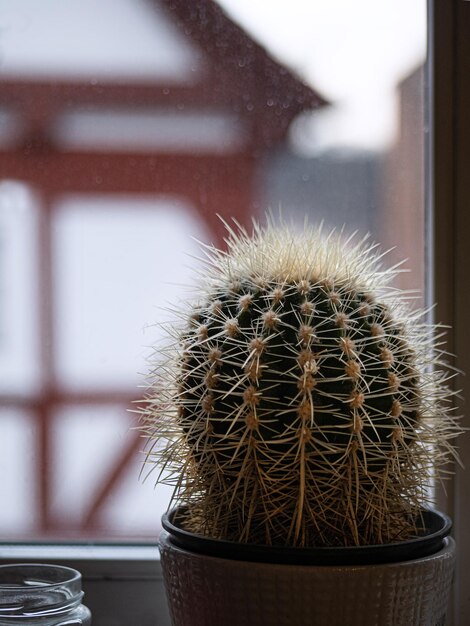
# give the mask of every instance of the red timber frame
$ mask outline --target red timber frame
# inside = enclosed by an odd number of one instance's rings
[[[256,198],[256,176],[260,161],[267,151],[283,143],[292,119],[302,111],[326,105],[322,98],[275,61],[238,26],[232,22],[213,0],[160,0],[160,5],[207,58],[208,69],[200,83],[193,86],[146,83],[74,82],[70,80],[0,79],[0,105],[21,118],[22,133],[13,144],[0,150],[0,174],[2,178],[23,181],[36,192],[39,204],[38,257],[41,388],[40,394],[32,399],[21,397],[0,397],[0,406],[12,406],[26,409],[34,415],[38,425],[35,457],[37,461],[36,495],[39,524],[37,536],[66,537],[78,531],[52,515],[51,502],[52,415],[58,406],[88,404],[117,404],[127,408],[136,397],[135,392],[109,391],[86,393],[66,393],[58,384],[55,361],[54,292],[51,241],[55,207],[59,198],[67,193],[134,194],[171,194],[187,198],[213,236],[214,244],[223,245],[223,231],[217,213],[227,218],[234,217],[246,224],[258,208]],[[248,130],[245,145],[235,153],[183,154],[137,150],[133,152],[66,149],[55,142],[52,129],[63,113],[84,107],[94,111],[111,109],[137,112],[162,108],[175,111],[185,107],[202,111],[216,108],[237,116]],[[81,522],[80,535],[100,537],[99,514],[101,507],[143,444],[137,434],[129,438],[126,449],[94,495],[94,500]]]

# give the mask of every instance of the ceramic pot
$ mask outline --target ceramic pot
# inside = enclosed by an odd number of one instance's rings
[[[266,546],[248,546],[201,537],[185,531],[176,524],[177,510],[173,510],[162,519],[164,530],[160,538],[161,563],[173,626],[444,626],[455,562],[455,542],[448,536],[451,526],[449,518],[436,511],[423,511],[428,530],[412,541],[388,545],[344,548],[274,548]]]

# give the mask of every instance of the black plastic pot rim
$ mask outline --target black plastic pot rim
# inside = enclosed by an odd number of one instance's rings
[[[189,532],[180,527],[175,520],[180,507],[175,507],[162,516],[162,526],[168,534],[171,544],[184,550],[208,556],[241,561],[282,564],[327,566],[368,565],[400,562],[424,558],[439,552],[445,546],[445,539],[450,533],[452,526],[452,520],[442,512],[424,507],[419,518],[426,529],[417,537],[405,541],[380,545],[336,547],[295,548],[291,547],[245,544],[206,537]]]

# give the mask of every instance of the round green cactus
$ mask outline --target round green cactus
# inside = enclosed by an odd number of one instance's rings
[[[377,248],[307,226],[302,232],[270,224],[250,236],[242,229],[230,232],[227,252],[207,248],[208,268],[198,303],[181,314],[182,322],[174,326],[176,341],[160,365],[145,414],[145,429],[153,443],[148,461],[171,470],[176,502],[188,505],[185,523],[189,529],[210,536],[244,542],[297,546],[365,545],[394,541],[414,535],[419,508],[426,499],[431,470],[446,462],[453,451],[450,441],[460,430],[448,411],[450,392],[446,386],[446,376],[434,367],[440,360],[432,330],[404,305],[404,296],[389,285],[396,271],[383,269]]]

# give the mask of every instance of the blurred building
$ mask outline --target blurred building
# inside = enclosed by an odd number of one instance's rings
[[[420,65],[405,78],[397,87],[398,109],[398,136],[395,145],[385,159],[382,189],[382,203],[384,207],[380,235],[384,245],[397,246],[391,253],[391,261],[397,263],[406,259],[404,267],[412,271],[401,275],[399,285],[405,289],[423,289],[426,277],[425,258],[425,247],[426,237],[417,238],[416,233],[426,233],[425,188],[425,137],[425,73],[424,66]],[[423,293],[416,302],[423,306]],[[401,233],[397,242],[395,232]]]
[[[245,223],[260,210],[259,175],[268,152],[278,150],[285,142],[290,123],[300,112],[326,105],[325,101],[249,37],[211,0],[143,0],[103,2],[50,0],[49,11],[39,2],[3,2],[0,73],[0,156],[5,232],[9,232],[11,244],[2,258],[11,278],[0,281],[5,302],[16,303],[18,308],[5,311],[5,326],[11,339],[0,365],[5,374],[0,390],[1,500],[11,502],[11,512],[0,524],[4,536],[114,536],[146,534],[141,527],[119,527],[119,513],[103,517],[103,511],[123,484],[142,444],[137,435],[127,429],[134,423],[125,411],[137,394],[133,379],[126,378],[126,353],[114,345],[126,343],[130,327],[120,321],[129,306],[137,307],[157,268],[172,280],[172,234],[165,231],[165,222],[154,223],[151,214],[160,211],[172,217],[182,209],[214,243],[222,243],[222,226],[217,214]],[[142,257],[140,264],[158,263],[158,268],[139,266],[142,249],[156,247],[156,256]],[[130,508],[123,491],[113,510]],[[147,216],[133,232],[143,202]],[[143,268],[148,276],[134,292]],[[99,343],[113,329],[107,345]],[[20,23],[7,21],[14,14]]]

